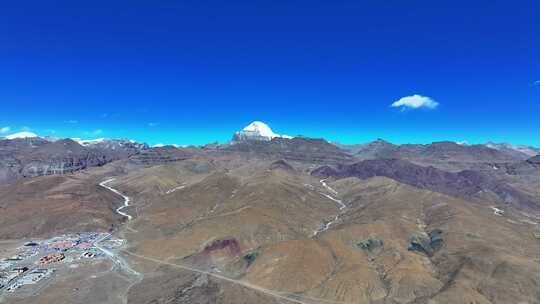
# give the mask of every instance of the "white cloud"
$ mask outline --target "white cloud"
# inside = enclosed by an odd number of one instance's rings
[[[391,107],[400,107],[403,109],[408,108],[412,109],[425,108],[430,109],[434,109],[440,104],[431,98],[415,94],[415,95],[403,97],[391,104]]]
[[[3,133],[7,133],[11,131],[11,127],[8,126],[0,128],[0,133],[5,134]]]
[[[149,122],[148,125],[150,127],[154,127],[160,124],[156,122]]]

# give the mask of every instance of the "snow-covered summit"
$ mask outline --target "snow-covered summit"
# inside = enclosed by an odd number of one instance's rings
[[[11,140],[16,139],[31,138],[35,138],[39,136],[34,133],[26,131],[22,131],[24,132],[20,132],[9,135],[4,138]]]
[[[245,133],[251,133],[256,134],[263,137],[270,138],[279,137],[281,136],[273,132],[269,126],[262,122],[258,121],[254,121],[243,129],[242,131]]]
[[[290,136],[277,134],[273,132],[271,128],[266,124],[262,122],[258,121],[254,121],[240,131],[236,132],[233,137],[233,142],[246,141],[253,141],[251,140],[260,141],[269,141],[275,138],[293,138]]]

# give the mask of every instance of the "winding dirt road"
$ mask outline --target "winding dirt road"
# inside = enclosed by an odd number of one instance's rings
[[[320,180],[321,185],[329,192],[330,192],[332,195],[331,195],[325,193],[319,192],[320,194],[333,201],[339,205],[339,210],[340,212],[335,216],[333,220],[328,222],[314,232],[313,237],[317,236],[321,233],[329,229],[331,225],[338,221],[345,211],[347,207],[341,200],[331,196],[334,195],[336,196],[340,194],[334,189],[328,185],[327,186],[326,181],[327,180],[324,179]]]
[[[307,297],[296,295],[292,296],[284,293],[268,289],[239,280],[237,280],[211,272],[201,270],[187,266],[173,263],[142,255],[137,254],[129,251],[122,251],[126,254],[141,259],[164,265],[165,265],[201,274],[207,275],[214,278],[225,281],[251,289],[273,297],[293,303],[304,304],[321,304],[325,303],[332,304],[347,304],[347,302],[343,302]]]
[[[99,184],[102,187],[107,189],[120,196],[124,199],[124,205],[116,209],[116,212],[121,215],[125,217],[127,217],[128,220],[132,220],[132,216],[122,211],[122,210],[130,205],[130,198],[119,191],[107,185],[109,183],[115,180],[115,178],[111,178],[104,181]]]

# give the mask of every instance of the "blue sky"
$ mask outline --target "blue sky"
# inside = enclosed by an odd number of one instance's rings
[[[234,132],[256,119],[266,122],[278,133],[325,138],[346,143],[357,143],[382,138],[398,143],[426,143],[439,140],[467,141],[471,143],[494,141],[540,145],[540,33],[540,1],[296,1],[33,1],[1,3],[0,11],[0,132],[11,133],[28,128],[40,135],[89,138],[108,137],[129,138],[150,143],[201,144],[229,140]],[[415,102],[431,100],[431,107],[392,107],[401,97],[419,95]]]

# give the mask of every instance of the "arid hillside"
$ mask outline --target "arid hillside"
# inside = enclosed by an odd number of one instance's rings
[[[108,299],[121,298],[130,303],[235,303],[344,303],[372,304],[419,303],[427,304],[462,303],[496,304],[540,302],[540,229],[536,215],[538,173],[535,159],[508,163],[490,171],[481,170],[449,171],[394,159],[378,159],[352,163],[348,157],[340,162],[334,157],[321,159],[319,147],[310,156],[306,147],[303,157],[290,157],[288,145],[284,153],[273,145],[270,152],[260,151],[264,144],[257,144],[257,150],[237,151],[220,148],[192,149],[169,147],[149,150],[132,158],[70,174],[23,179],[0,189],[0,231],[3,239],[40,238],[83,231],[109,231],[126,241],[108,273],[125,286]],[[76,283],[68,280],[42,291],[43,299],[57,297],[69,299],[67,295],[58,296],[58,288],[79,288]],[[132,221],[118,211],[123,199],[110,188],[129,198],[129,205],[121,211],[132,216]],[[98,185],[110,177],[109,189]],[[84,298],[99,290],[97,283],[93,288]],[[90,279],[82,275],[81,283]],[[129,268],[136,276],[126,273]]]
[[[319,303],[534,303],[540,300],[538,287],[540,266],[537,253],[540,248],[540,241],[535,236],[537,225],[529,218],[514,212],[497,214],[490,202],[478,197],[454,196],[419,188],[385,177],[372,177],[365,179],[353,177],[323,181],[305,172],[301,164],[263,160],[216,159],[211,160],[194,160],[139,170],[125,176],[116,185],[126,193],[133,193],[138,203],[137,219],[129,225],[134,232],[127,233],[130,247],[125,253],[132,258],[133,263],[147,274],[142,281],[131,289],[128,298],[130,303],[280,303],[284,302]]]

